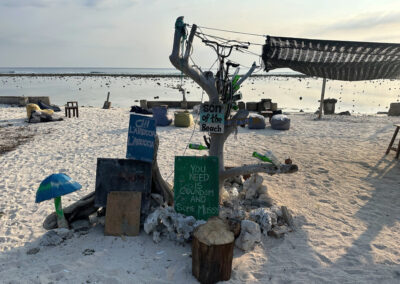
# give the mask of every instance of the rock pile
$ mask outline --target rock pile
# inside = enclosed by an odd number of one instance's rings
[[[286,233],[292,230],[293,223],[289,212],[286,207],[274,205],[272,200],[268,195],[268,187],[263,183],[263,179],[259,174],[255,174],[244,181],[239,177],[233,178],[225,182],[224,187],[225,191],[223,192],[222,199],[224,206],[220,208],[220,217],[228,221],[232,229],[240,223],[240,234],[235,243],[237,247],[245,251],[253,250],[255,244],[261,240],[261,233],[265,236],[272,236],[280,239]]]
[[[193,231],[196,227],[207,222],[201,220],[197,220],[192,216],[186,216],[180,213],[176,213],[173,207],[158,207],[155,211],[148,215],[144,223],[144,231],[148,234],[152,234],[154,243],[157,243],[161,241],[161,236],[163,235],[168,237],[168,239],[175,241],[179,243],[182,243],[190,239]]]
[[[263,179],[259,174],[254,174],[244,181],[242,177],[235,177],[225,181],[224,188],[222,195],[222,205],[220,209],[219,217],[227,222],[236,238],[235,245],[242,250],[247,251],[254,249],[256,243],[260,242],[262,235],[279,238],[283,237],[285,233],[292,231],[293,227],[293,222],[290,214],[286,207],[274,205],[272,200],[268,195],[268,190],[267,186],[263,184]],[[162,236],[168,237],[168,239],[182,243],[191,239],[192,234],[195,228],[200,225],[205,223],[205,221],[197,221],[193,216],[186,216],[175,212],[173,207],[159,207],[145,219],[144,229],[147,234],[152,234],[154,242],[159,243]]]

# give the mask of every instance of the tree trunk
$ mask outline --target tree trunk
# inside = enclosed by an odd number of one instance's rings
[[[179,70],[192,79],[206,92],[209,97],[209,102],[213,104],[221,103],[220,100],[220,95],[216,86],[216,79],[211,71],[204,72],[202,71],[196,66],[189,65],[189,57],[192,51],[192,47],[193,39],[197,29],[197,25],[193,24],[187,41],[185,50],[181,50],[183,45],[181,43],[186,37],[185,25],[183,21],[183,17],[178,17],[175,24],[175,29],[172,53],[169,58],[174,67]],[[218,157],[219,161],[219,169],[220,173],[219,186],[219,193],[222,194],[223,182],[224,180],[241,172],[249,173],[258,172],[265,172],[269,174],[280,173],[291,173],[297,171],[297,165],[292,165],[289,167],[283,167],[283,170],[271,167],[267,164],[263,166],[258,165],[250,165],[226,171],[224,167],[224,156],[223,154],[224,144],[227,138],[236,128],[236,126],[227,126],[223,134],[212,133],[210,146],[209,155]],[[231,119],[238,119],[247,117],[249,111],[243,110],[239,110]],[[252,74],[256,66],[254,64],[243,78],[239,81],[242,82]]]
[[[159,144],[159,140],[158,136],[156,136],[154,150],[154,156],[152,168],[152,180],[151,193],[156,193],[161,195],[166,203],[170,206],[174,205],[173,204],[173,197],[172,186],[163,179],[160,172],[157,161],[157,155]]]

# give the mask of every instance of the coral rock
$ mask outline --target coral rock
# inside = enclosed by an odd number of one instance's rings
[[[272,226],[273,225],[277,223],[277,217],[275,213],[271,212],[269,208],[259,208],[252,210],[250,213],[250,219],[259,224],[265,236],[266,234],[267,236],[267,232],[271,230]]]
[[[248,220],[242,220],[241,223],[241,231],[240,236],[236,239],[235,244],[237,247],[245,251],[249,251],[253,249],[254,249],[256,243],[260,242],[261,240],[261,233],[260,228],[258,224],[252,221]]]

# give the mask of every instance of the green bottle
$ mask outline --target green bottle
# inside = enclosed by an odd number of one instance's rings
[[[232,83],[233,90],[236,91],[240,88],[240,86],[236,84],[239,80],[240,78],[240,76],[239,75],[235,75],[233,78]]]
[[[256,152],[253,152],[252,156],[257,158],[265,162],[273,163],[272,160],[265,156]]]
[[[203,144],[194,144],[190,143],[189,146],[190,149],[201,150],[208,150],[208,148],[207,147],[202,145]]]

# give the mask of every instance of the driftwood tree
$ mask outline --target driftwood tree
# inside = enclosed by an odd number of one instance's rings
[[[214,75],[209,71],[204,72],[189,63],[189,58],[192,48],[193,41],[197,28],[195,24],[192,25],[186,44],[186,49],[182,43],[186,36],[185,25],[183,21],[183,17],[178,17],[175,24],[175,29],[172,52],[169,58],[174,67],[179,70],[192,79],[205,91],[209,98],[209,103],[214,104],[221,103],[221,92],[218,86],[220,78]],[[254,173],[258,172],[262,172],[270,174],[281,173],[291,173],[297,171],[297,165],[282,165],[279,169],[272,164],[262,163],[250,165],[246,165],[229,169],[225,169],[224,164],[224,155],[223,151],[225,142],[229,135],[232,134],[237,126],[235,125],[225,126],[224,133],[210,133],[211,139],[209,153],[210,156],[217,156],[219,159],[219,180],[220,193],[223,185],[223,181],[229,177]],[[231,118],[231,120],[238,120],[246,118],[249,112],[245,110],[239,110]],[[244,77],[250,76],[254,69],[252,67]]]
[[[179,70],[192,79],[206,92],[209,97],[209,103],[214,104],[221,103],[221,88],[217,87],[221,85],[220,79],[211,72],[203,72],[197,68],[188,63],[191,49],[197,26],[193,25],[186,43],[186,49],[182,50],[181,42],[186,36],[185,25],[183,21],[183,17],[179,17],[176,21],[173,48],[170,58],[171,63]],[[219,159],[219,182],[220,194],[224,180],[230,177],[260,172],[271,174],[280,173],[291,173],[297,171],[297,165],[282,165],[278,168],[272,164],[264,163],[249,165],[227,169],[224,166],[224,156],[223,154],[224,144],[229,135],[235,130],[236,125],[226,126],[223,134],[212,133],[211,137],[209,153],[210,156],[217,156]],[[160,173],[157,161],[157,153],[159,144],[158,137],[156,137],[154,159],[152,169],[152,182],[151,193],[156,193],[161,195],[164,201],[171,205],[173,204],[173,195],[171,185],[164,180]],[[78,219],[86,218],[97,210],[94,204],[94,191],[71,205],[64,210],[68,222],[72,222]],[[54,229],[57,225],[55,213],[51,213],[45,220],[43,226],[47,229]],[[248,111],[244,110],[240,110],[231,117],[232,121],[244,119],[248,116]],[[254,69],[253,67],[243,78],[250,76]],[[180,91],[184,94],[182,86],[179,87]]]

